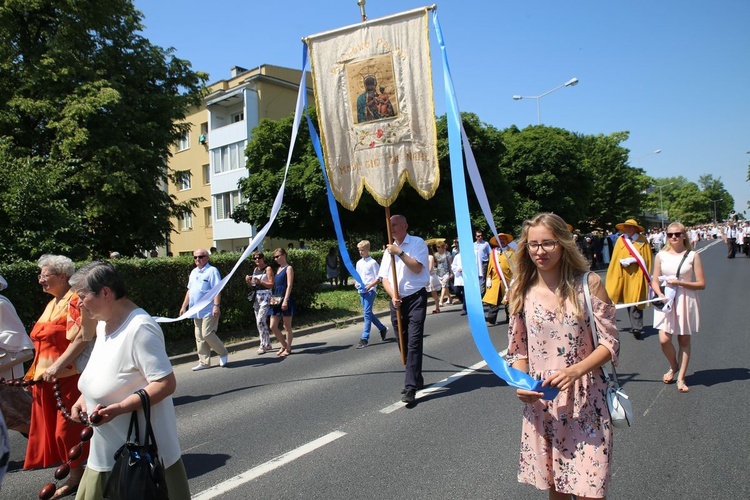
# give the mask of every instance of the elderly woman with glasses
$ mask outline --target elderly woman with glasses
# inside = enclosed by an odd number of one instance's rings
[[[266,262],[264,252],[255,252],[253,255],[255,266],[251,275],[246,275],[245,280],[252,290],[251,294],[253,298],[252,302],[256,320],[256,325],[259,333],[260,343],[257,353],[264,354],[272,349],[270,337],[270,331],[268,323],[269,301],[271,294],[271,290],[274,286],[274,271]]]
[[[287,252],[282,248],[276,248],[273,253],[273,258],[278,266],[274,280],[273,293],[272,297],[278,297],[279,301],[277,305],[272,305],[270,312],[270,327],[282,347],[277,355],[284,358],[292,353],[293,330],[292,329],[292,318],[296,312],[294,301],[292,294],[294,281],[294,272],[293,268],[287,261]],[[286,335],[286,340],[280,329],[280,325],[282,321]]]
[[[654,327],[659,329],[659,336],[662,350],[671,367],[662,377],[664,384],[670,384],[676,380],[678,392],[685,393],[690,392],[685,379],[691,352],[691,335],[698,332],[700,323],[697,291],[705,289],[706,284],[701,260],[699,255],[693,250],[685,228],[681,223],[675,222],[668,226],[666,246],[656,255],[651,286],[658,296],[665,297],[659,285],[663,284],[670,289],[671,302],[654,311]],[[676,352],[671,339],[677,334],[679,353]]]
[[[86,370],[80,377],[79,386],[82,394],[71,408],[71,418],[80,422],[82,413],[92,414],[96,412],[103,418],[95,424],[87,466],[75,500],[103,500],[106,483],[115,462],[115,453],[125,443],[132,412],[138,412],[141,432],[139,438],[143,444],[145,426],[141,399],[135,392],[143,389],[147,393],[151,409],[150,420],[158,449],[158,454],[165,468],[165,480],[170,499],[190,499],[190,492],[177,432],[176,418],[172,396],[176,388],[176,380],[171,363],[167,355],[162,330],[149,314],[128,299],[126,285],[112,264],[96,261],[83,266],[70,280],[80,299],[81,307],[97,321],[96,334],[97,339]]]
[[[57,255],[44,255],[37,261],[41,272],[38,279],[43,291],[53,297],[30,333],[36,352],[32,364],[25,377],[28,380],[38,382],[31,387],[33,402],[29,438],[24,465],[25,469],[55,466],[68,459],[68,450],[79,443],[82,426],[66,420],[58,409],[53,382],[57,381],[62,402],[68,408],[79,399],[78,380],[90,351],[95,329],[94,321],[81,312],[79,299],[68,282],[75,269],[73,262],[68,257]],[[83,464],[88,454],[88,443],[84,443],[84,453],[80,458],[71,462],[70,478],[56,492],[52,498],[60,498],[75,492],[83,472]]]

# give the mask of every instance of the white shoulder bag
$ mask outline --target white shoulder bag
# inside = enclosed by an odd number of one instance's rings
[[[611,378],[607,369],[606,364],[601,367],[607,384],[606,397],[606,401],[611,418],[612,426],[619,428],[627,428],[632,426],[633,415],[631,402],[629,398],[619,385],[614,365],[611,365],[612,374]],[[591,300],[591,296],[588,281],[589,271],[583,275],[583,285],[585,300],[589,318],[594,349],[598,346],[598,338],[596,325]]]

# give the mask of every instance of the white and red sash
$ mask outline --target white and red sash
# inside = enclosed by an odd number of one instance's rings
[[[623,234],[622,236],[623,242],[629,253],[634,257],[644,276],[647,281],[648,289],[648,294],[649,298],[653,296],[653,291],[650,287],[651,280],[651,276],[645,264],[643,257],[633,245],[630,239],[627,235]]]

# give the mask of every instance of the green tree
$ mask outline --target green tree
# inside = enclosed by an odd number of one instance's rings
[[[711,211],[712,205],[706,191],[701,191],[697,184],[693,182],[685,182],[672,189],[669,193],[669,200],[670,209],[668,212],[669,216],[669,220],[677,220],[688,226],[704,223],[712,219]]]
[[[589,173],[593,181],[593,190],[586,207],[584,220],[576,221],[586,229],[590,227],[608,229],[628,218],[636,216],[642,212],[643,191],[649,184],[649,180],[642,169],[631,167],[627,162],[629,151],[620,145],[629,138],[629,132],[617,132],[609,135],[579,135],[585,171]]]
[[[733,210],[734,206],[734,200],[732,196],[726,189],[720,177],[715,179],[712,174],[707,174],[699,177],[698,184],[710,203],[712,209],[714,209],[717,220],[722,221],[728,217],[729,212]],[[712,200],[717,200],[715,206]]]
[[[129,0],[6,0],[0,10],[0,139],[0,221],[12,237],[0,240],[0,250],[9,255],[28,260],[45,251],[65,252],[76,258],[105,255],[111,249],[127,255],[162,244],[171,227],[169,217],[190,210],[196,202],[178,204],[162,189],[170,174],[165,166],[170,144],[175,143],[185,128],[178,123],[184,119],[187,107],[199,101],[207,75],[192,71],[188,62],[174,57],[173,50],[157,47],[142,36],[142,16]]]
[[[594,190],[594,185],[591,172],[584,163],[578,139],[575,134],[559,128],[540,126],[531,126],[521,130],[515,127],[511,127],[503,132],[503,141],[508,153],[502,158],[500,170],[503,176],[509,180],[513,193],[513,216],[514,225],[541,212],[554,212],[573,225],[577,225],[587,219],[588,212],[586,208]]]

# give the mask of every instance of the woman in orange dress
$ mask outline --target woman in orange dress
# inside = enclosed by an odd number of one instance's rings
[[[75,270],[73,262],[67,256],[43,255],[37,263],[41,271],[38,279],[43,291],[53,296],[42,315],[34,326],[30,336],[35,346],[35,357],[25,379],[43,382],[31,386],[32,400],[31,426],[24,465],[25,469],[55,466],[68,459],[68,450],[79,443],[82,425],[66,420],[58,409],[52,381],[57,378],[63,403],[69,410],[81,395],[77,387],[80,372],[84,369],[80,362],[92,345],[87,339],[92,339],[95,329],[92,321],[87,319],[84,329],[78,298],[71,289],[68,280]],[[76,490],[83,472],[83,463],[88,455],[88,441],[81,457],[71,463],[71,471],[68,481],[58,488],[53,498],[60,498],[71,494]]]

